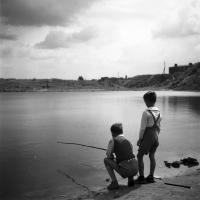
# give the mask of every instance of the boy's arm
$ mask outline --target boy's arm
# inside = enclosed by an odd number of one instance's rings
[[[107,158],[114,159],[114,153],[113,155],[114,151],[114,141],[115,140],[111,139],[108,145],[106,154]]]
[[[141,141],[143,138],[144,133],[147,126],[147,115],[145,111],[144,111],[142,115],[141,123],[139,135],[139,141],[138,139],[137,145],[140,146]]]
[[[158,135],[160,133],[161,127],[162,116],[160,114],[160,118],[158,126],[157,125]]]

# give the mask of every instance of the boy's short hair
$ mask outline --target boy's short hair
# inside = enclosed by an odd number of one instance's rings
[[[116,123],[112,125],[110,129],[112,133],[116,133],[114,134],[118,135],[123,133],[123,128],[122,123]]]
[[[156,93],[153,91],[147,91],[149,92],[145,93],[143,97],[144,101],[146,101],[146,100],[154,104],[155,104],[157,97]]]

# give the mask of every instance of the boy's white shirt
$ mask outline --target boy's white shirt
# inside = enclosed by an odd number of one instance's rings
[[[114,154],[113,156],[114,150],[114,139],[112,138],[109,142],[107,149],[106,156],[109,158],[114,158]],[[121,134],[116,137],[119,137],[123,136],[124,138],[124,135],[122,134]]]
[[[141,122],[140,130],[139,135],[139,139],[142,139],[145,131],[146,127],[152,127],[154,125],[154,121],[152,115],[147,111],[150,110],[155,117],[156,121],[160,113],[160,110],[156,107],[150,107],[148,108],[143,112]],[[160,127],[160,125],[161,119],[162,121],[162,117],[160,114],[160,117],[157,122],[157,125],[160,130],[161,125]]]

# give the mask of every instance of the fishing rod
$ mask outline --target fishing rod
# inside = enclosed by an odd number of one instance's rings
[[[97,147],[85,145],[76,143],[70,143],[60,142],[56,142],[58,143],[65,144],[69,144],[76,145],[83,146],[91,148],[99,149],[102,150],[107,151],[107,149]]]

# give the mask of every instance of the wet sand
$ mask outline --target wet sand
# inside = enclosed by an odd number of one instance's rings
[[[155,183],[141,184],[136,184],[132,187],[127,187],[125,183],[121,184],[120,182],[120,189],[112,191],[109,191],[105,188],[103,188],[98,191],[90,191],[86,194],[77,196],[76,198],[71,198],[67,200],[81,200],[79,199],[86,200],[104,200],[115,199],[124,200],[122,199],[129,200],[140,200],[138,199],[147,200],[147,199],[156,200],[168,199],[175,200],[191,200],[196,199],[194,200],[200,199],[200,167],[198,166],[188,169],[185,173],[180,173],[173,177],[165,177],[160,180],[157,178]],[[177,186],[167,185],[166,183],[181,185],[185,186],[189,186],[192,188],[188,188]],[[59,197],[55,199],[67,199],[64,197]]]

